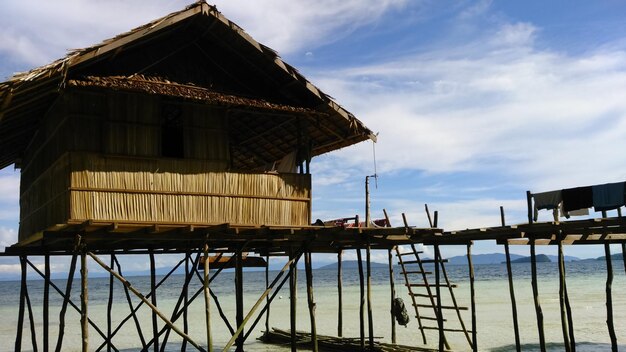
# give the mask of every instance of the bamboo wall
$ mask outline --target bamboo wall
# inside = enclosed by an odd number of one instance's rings
[[[226,223],[256,225],[308,225],[310,221],[310,175],[244,173],[226,172],[230,164],[227,115],[224,109],[205,105],[188,103],[154,95],[102,90],[74,89],[67,92],[58,99],[42,120],[39,131],[24,155],[21,183],[20,241],[37,232],[69,220],[98,220],[124,222],[181,223]],[[182,158],[166,158],[162,156],[162,125],[165,106],[179,108],[183,132],[184,154]]]

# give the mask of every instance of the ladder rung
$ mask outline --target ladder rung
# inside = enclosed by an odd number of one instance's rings
[[[444,328],[443,331],[452,332],[466,332],[462,329],[458,329]],[[436,327],[423,326],[422,329],[433,330],[440,330],[438,329],[440,328]],[[472,331],[471,330],[467,330],[468,333],[472,333]]]
[[[455,288],[458,286],[455,284],[450,284],[450,285],[443,283],[438,285],[433,283],[434,284],[405,284],[405,286],[418,287],[438,287],[436,286],[443,287],[450,287]]]
[[[425,294],[417,293],[411,293],[413,292],[409,293],[411,295],[415,297],[424,297],[428,298],[431,297],[435,298],[438,296],[434,295]]]
[[[466,310],[469,308],[465,307],[445,306],[444,306],[442,304],[441,309]],[[436,304],[435,306],[434,306],[427,304],[415,304],[414,306],[425,308],[437,308]]]
[[[420,319],[428,320],[437,321],[437,318],[436,317],[432,317],[420,316],[419,319]],[[448,319],[443,319],[444,322],[448,321],[446,320]],[[417,317],[416,318],[417,320]]]
[[[398,253],[397,256],[403,256],[408,255],[421,254],[424,252],[422,251],[418,251],[416,252],[410,252]]]
[[[412,260],[410,261],[405,261],[401,264],[407,265],[408,264],[416,264],[421,262],[417,260]]]
[[[425,259],[420,261],[423,263],[433,263],[437,262],[433,259]],[[439,262],[446,263],[448,262],[448,259],[440,259]]]
[[[424,274],[428,275],[432,274],[432,272],[426,271],[404,271],[404,274]]]

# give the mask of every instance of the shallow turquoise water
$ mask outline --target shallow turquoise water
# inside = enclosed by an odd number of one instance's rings
[[[567,262],[567,284],[573,312],[577,351],[610,351],[610,342],[606,324],[605,290],[606,270],[603,261]],[[478,344],[481,351],[514,351],[513,325],[505,265],[475,265]],[[544,316],[544,329],[550,351],[563,351],[558,290],[558,271],[555,263],[538,263],[540,301]],[[530,264],[515,264],[513,268],[523,351],[538,350],[538,335],[530,281]],[[332,270],[314,270],[314,281],[318,334],[337,335],[337,303],[336,272]],[[0,351],[10,351],[14,348],[19,300],[19,282],[0,282]],[[389,290],[389,278],[387,269],[372,269],[374,332],[385,341],[390,341]],[[344,270],[343,282],[344,318],[344,336],[359,336],[358,316],[359,296],[358,273],[353,270]],[[613,298],[615,327],[618,341],[626,345],[626,278],[622,262],[615,261],[614,266]],[[108,278],[91,278],[89,282],[89,315],[102,329],[106,329]],[[233,272],[223,272],[212,284],[212,288],[218,297],[226,315],[233,323],[235,314]],[[183,275],[174,275],[157,292],[157,301],[160,309],[170,315],[180,294]],[[271,306],[271,327],[289,329],[289,309],[288,288],[287,284]],[[448,265],[448,273],[451,280],[460,286],[454,290],[460,306],[469,306],[469,285],[467,267]],[[205,343],[203,295],[199,295],[189,311],[190,336],[201,343]],[[265,280],[263,272],[245,272],[245,311],[249,309],[264,290]],[[64,351],[80,350],[80,329],[78,313],[69,307],[67,316]],[[118,349],[130,351],[138,350],[140,345],[136,330],[131,319],[112,340]],[[309,330],[309,317],[307,308],[304,270],[299,270],[297,329]],[[34,306],[35,326],[39,329],[38,343],[41,350],[42,304],[42,281],[30,280],[29,291]],[[407,327],[398,327],[398,343],[409,345],[424,346],[416,321],[412,319]],[[214,344],[218,347],[225,345],[230,336],[214,305],[211,309]],[[113,315],[114,327],[130,312],[121,286],[116,282]],[[252,333],[246,346],[246,351],[281,351],[287,348],[262,344],[254,340],[265,330],[263,320]],[[60,296],[51,291],[50,335],[51,345],[56,343],[58,316],[61,304]],[[138,312],[144,335],[151,339],[151,312],[144,306]],[[454,350],[469,350],[468,344],[462,333],[449,333],[447,336]],[[149,277],[132,277],[128,280],[142,292],[148,292]],[[411,301],[396,269],[396,290],[408,306]],[[103,341],[92,327],[90,331],[90,349],[95,350]],[[180,338],[172,333],[167,350],[180,350]],[[458,327],[458,320],[452,311],[446,311],[447,327]],[[427,342],[429,346],[437,346],[437,331],[428,331]],[[23,334],[25,350],[31,347],[27,320]],[[79,280],[75,280],[72,298],[79,303]],[[461,313],[467,327],[471,326],[470,315],[467,310]],[[189,292],[196,292],[201,286],[195,279]],[[66,280],[53,280],[63,290]],[[441,294],[445,302],[450,298],[445,294]],[[136,305],[140,301],[133,296],[133,301]]]

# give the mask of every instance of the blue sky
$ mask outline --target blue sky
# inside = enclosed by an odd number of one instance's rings
[[[620,1],[528,1],[278,0],[250,1],[228,0],[216,1],[219,10],[261,42],[280,52],[281,56],[380,135],[376,148],[378,188],[372,187],[372,209],[376,218],[385,207],[399,226],[401,212],[406,213],[411,225],[426,226],[424,204],[440,212],[440,227],[450,230],[499,225],[499,206],[504,206],[509,224],[526,221],[525,190],[540,191],[626,180],[626,164],[622,155],[626,147],[626,3]],[[9,0],[0,2],[0,80],[63,56],[67,49],[87,46],[186,6],[186,1],[27,1]],[[330,218],[363,214],[364,176],[374,173],[373,146],[368,142],[317,158],[314,163],[314,218]],[[0,171],[0,247],[15,243],[18,224],[19,173],[9,168]],[[601,247],[566,247],[566,254],[585,257],[604,255]],[[500,251],[492,242],[475,246],[476,254]],[[450,248],[443,252],[450,256],[463,253],[463,248]],[[513,253],[528,254],[527,247],[514,247]],[[553,254],[554,248],[539,248],[540,252]],[[550,220],[548,213],[540,215],[540,220]],[[5,266],[0,273],[15,269]],[[377,258],[382,261],[387,257],[381,253]]]

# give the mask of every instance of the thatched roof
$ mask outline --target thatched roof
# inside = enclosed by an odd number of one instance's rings
[[[313,146],[313,155],[323,154],[374,137],[371,131],[356,118],[308,81],[292,67],[280,59],[276,52],[254,40],[238,26],[223,16],[216,8],[202,1],[193,4],[181,11],[176,12],[91,47],[72,51],[64,58],[22,74],[18,74],[0,85],[0,169],[18,161],[37,130],[38,122],[57,97],[68,87],[94,87],[137,90],[152,94],[169,95],[214,104],[243,107],[249,110],[256,109],[260,112],[272,110],[283,114],[306,115]],[[274,152],[263,152],[268,146],[263,141],[274,140],[287,145],[298,138],[293,133],[296,124],[278,119],[273,124],[281,126],[270,133],[264,132],[262,140],[250,134],[237,139],[249,143],[241,146],[241,150],[252,150],[254,154],[264,153],[264,160],[280,160],[286,151],[276,147]],[[248,131],[267,131],[269,121],[242,115],[236,117],[244,120]],[[161,82],[133,81],[133,77],[159,77]],[[256,165],[242,165],[250,168]]]

